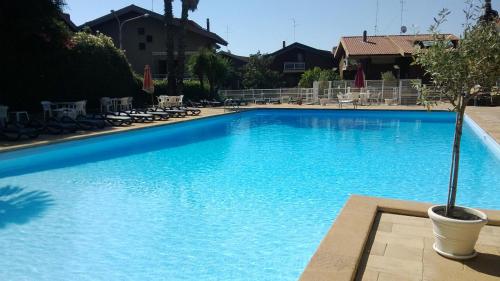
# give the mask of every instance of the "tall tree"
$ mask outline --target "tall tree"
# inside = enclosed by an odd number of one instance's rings
[[[271,65],[273,58],[270,56],[261,54],[259,51],[258,53],[250,55],[248,64],[246,64],[243,70],[243,84],[245,88],[261,89],[266,88],[275,88],[280,86],[281,75],[279,72],[271,70]]]
[[[434,36],[433,44],[427,48],[418,50],[415,56],[415,63],[422,66],[432,79],[432,87],[420,86],[424,104],[431,105],[429,99],[433,93],[438,92],[453,105],[456,112],[456,121],[449,186],[448,199],[445,216],[453,218],[457,190],[462,130],[465,110],[468,102],[479,94],[492,92],[500,75],[500,35],[494,26],[498,16],[484,16],[474,26],[471,21],[477,17],[472,12],[473,8],[471,3],[468,10],[466,10],[466,22],[462,37],[457,47],[453,48],[449,41],[441,35],[438,29],[440,25],[446,21],[446,16],[450,13],[446,9],[440,12],[438,17],[434,19],[436,23],[430,29]]]
[[[204,83],[205,77],[208,81],[209,87],[209,93],[211,98],[215,97],[218,87],[222,86],[227,80],[226,80],[231,70],[230,62],[225,58],[217,54],[211,49],[202,49],[196,54],[190,57],[189,64],[189,68],[192,74],[198,77],[201,86],[204,87]]]
[[[192,55],[189,60],[188,67],[191,73],[198,78],[199,81],[202,88],[204,88],[204,83],[205,77],[207,70],[209,67],[209,58],[211,54],[210,50],[204,48],[204,49],[199,50],[197,54]]]
[[[188,19],[189,11],[193,12],[196,10],[200,0],[182,0],[181,28],[180,33],[178,39],[178,54],[177,77],[177,91],[178,95],[182,94],[183,88],[183,83],[185,71],[185,55],[186,45],[185,41],[186,33],[186,28],[188,23]]]
[[[26,101],[33,101],[41,94],[46,92],[59,91],[54,86],[58,76],[64,69],[64,53],[70,46],[70,32],[62,20],[62,10],[65,4],[63,0],[27,0],[25,1],[0,1],[0,23],[3,33],[2,50],[4,54],[2,64],[5,70],[1,77],[2,92],[0,96],[0,103],[5,103],[13,109],[17,107],[26,109]],[[25,83],[28,76],[30,83]]]
[[[173,95],[171,94],[176,93],[176,77],[174,59],[174,30],[173,21],[174,21],[172,0],[164,0],[164,19],[166,27],[166,33],[167,41],[166,39],[167,59],[167,67],[168,77],[167,75],[168,83],[168,94]]]

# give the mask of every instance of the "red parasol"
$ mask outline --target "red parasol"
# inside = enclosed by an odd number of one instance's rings
[[[146,93],[150,93],[152,96],[153,104],[154,106],[153,92],[154,94],[154,85],[151,73],[151,70],[149,65],[145,65],[144,71],[144,75],[143,88],[142,88]]]
[[[355,87],[360,88],[364,88],[365,86],[365,77],[362,66],[363,65],[359,64],[357,70],[355,78]]]

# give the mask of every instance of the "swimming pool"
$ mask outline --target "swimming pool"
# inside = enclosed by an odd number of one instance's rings
[[[36,148],[0,154],[0,280],[296,280],[350,194],[358,194],[445,203],[454,126],[454,114],[446,112],[276,110],[255,110],[247,112]],[[500,209],[500,158],[466,125],[464,130],[458,198],[457,203],[475,207]]]

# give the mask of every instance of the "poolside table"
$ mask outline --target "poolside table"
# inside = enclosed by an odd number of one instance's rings
[[[57,117],[68,116],[72,118],[76,118],[77,113],[76,108],[76,102],[53,102],[51,106],[56,107],[51,112],[55,112]]]

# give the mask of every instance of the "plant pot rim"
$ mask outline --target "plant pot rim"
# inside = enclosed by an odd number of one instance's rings
[[[472,208],[460,206],[455,206],[455,208],[461,209],[470,214],[476,215],[477,216],[481,218],[477,220],[463,220],[451,218],[446,217],[436,213],[433,209],[439,208],[446,207],[446,205],[432,205],[428,210],[428,212],[429,218],[433,219],[433,218],[452,223],[471,224],[475,224],[487,222],[487,215],[483,212],[479,210]]]

